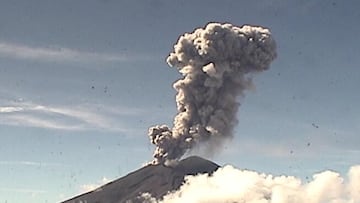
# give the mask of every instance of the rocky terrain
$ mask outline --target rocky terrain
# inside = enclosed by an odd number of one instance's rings
[[[143,193],[149,193],[155,198],[159,199],[170,191],[176,190],[183,184],[185,175],[194,175],[204,173],[210,174],[220,167],[218,165],[212,162],[196,156],[192,156],[180,161],[177,165],[173,166],[157,165],[149,165],[139,169],[127,175],[102,186],[93,191],[80,195],[65,201],[63,203],[130,203],[143,202],[138,196]]]

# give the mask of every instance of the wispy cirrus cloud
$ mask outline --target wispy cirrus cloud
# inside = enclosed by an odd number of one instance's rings
[[[22,166],[26,166],[43,167],[47,167],[56,166],[56,167],[60,166],[64,166],[64,164],[58,163],[39,162],[29,161],[0,161],[0,165],[9,165],[14,166],[12,165]]]
[[[61,47],[52,48],[44,47],[36,47],[20,44],[5,42],[0,42],[0,57],[4,57],[9,58],[27,60],[52,61],[63,62],[123,62],[133,60],[148,60],[152,58],[152,57],[144,55],[131,55],[127,54],[90,52]]]
[[[75,131],[97,130],[119,132],[128,132],[132,130],[125,127],[121,124],[120,120],[124,117],[137,115],[143,113],[138,109],[133,109],[129,108],[117,109],[117,111],[112,110],[113,106],[108,110],[105,108],[100,112],[96,110],[97,108],[88,105],[74,106],[53,106],[37,104],[29,102],[14,102],[0,107],[0,124],[6,125],[19,126],[34,127],[52,129]]]
[[[21,111],[24,109],[20,107],[7,106],[3,106],[5,107],[0,107],[0,113],[8,113]]]

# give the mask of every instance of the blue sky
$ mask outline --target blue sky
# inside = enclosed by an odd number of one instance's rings
[[[357,107],[360,95],[356,89],[360,86],[360,34],[360,27],[357,22],[360,17],[360,3],[356,1],[287,1],[283,0],[237,1],[172,1],[158,0],[136,1],[93,0],[89,1],[40,1],[15,1],[0,2],[0,110],[0,202],[56,202],[76,195],[94,186],[122,176],[140,167],[151,159],[153,147],[148,140],[147,128],[155,124],[171,124],[176,109],[172,84],[180,76],[176,70],[168,67],[165,60],[179,36],[209,22],[229,22],[237,25],[248,24],[261,25],[270,28],[278,46],[278,57],[271,66],[270,70],[255,76],[254,81],[256,88],[247,92],[246,97],[242,99],[234,139],[224,147],[223,151],[210,159],[220,164],[229,163],[238,167],[268,173],[294,175],[305,178],[315,172],[330,169],[345,173],[350,166],[360,163],[359,135],[360,125],[360,111]]]

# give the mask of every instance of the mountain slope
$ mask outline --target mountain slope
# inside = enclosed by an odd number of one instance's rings
[[[175,167],[160,165],[149,165],[139,169],[121,178],[102,186],[95,190],[78,196],[63,202],[64,203],[114,203],[139,202],[137,198],[139,194],[147,192],[151,194],[153,197],[160,198],[170,191],[178,189],[184,181],[184,176],[189,175],[193,175],[201,173],[208,173],[210,174],[220,167],[212,162],[196,156],[192,156],[181,161]]]

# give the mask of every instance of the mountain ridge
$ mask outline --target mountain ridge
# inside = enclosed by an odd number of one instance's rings
[[[210,161],[197,156],[192,156],[178,162],[178,163],[172,166],[166,166],[161,164],[157,165],[149,165],[145,166],[100,187],[94,190],[74,197],[68,200],[63,201],[62,203],[131,203],[142,202],[138,197],[143,193],[148,193],[158,199],[162,197],[171,191],[178,190],[183,183],[185,175],[193,175],[206,173],[211,174],[219,168],[220,166]]]

